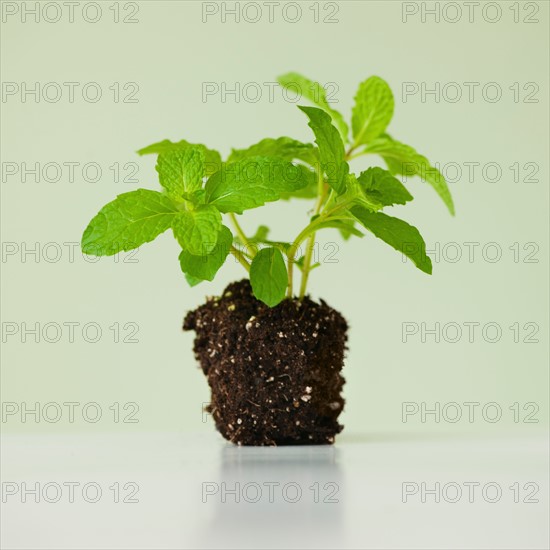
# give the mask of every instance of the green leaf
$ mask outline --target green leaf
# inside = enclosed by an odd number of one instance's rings
[[[266,241],[269,234],[270,230],[267,226],[263,225],[261,225],[257,228],[256,232],[252,238],[252,241],[258,242],[262,242]]]
[[[263,243],[267,242],[268,235],[270,230],[266,225],[260,225],[253,236],[247,238],[248,242],[256,244],[259,243]],[[235,242],[245,247],[245,244],[237,234],[234,238]]]
[[[200,149],[203,151],[205,159],[205,171],[207,176],[219,170],[223,164],[219,152],[208,148],[202,144],[193,144],[183,140],[176,142],[172,142],[169,140],[164,140],[143,148],[137,151],[138,155],[155,154],[159,154],[171,151],[182,151],[191,147]]]
[[[156,167],[161,185],[166,189],[169,195],[180,200],[185,196],[189,196],[202,189],[202,181],[205,171],[205,158],[203,149],[195,147],[190,147],[186,149],[169,151],[159,154]]]
[[[192,193],[184,193],[183,198],[191,203],[195,206],[197,206],[205,203],[205,192],[204,188],[193,191]]]
[[[126,251],[134,249],[152,240],[172,226],[172,222],[179,212],[176,203],[166,196],[156,191],[142,189],[138,190],[118,195],[116,199],[104,206],[100,211],[91,221],[83,234],[81,246],[84,253],[97,256],[110,256],[122,251]]]
[[[190,287],[193,287],[199,284],[205,280],[193,276],[188,274],[185,274],[185,276],[186,280]]]
[[[316,225],[315,230],[326,228],[331,228],[338,229],[341,234],[346,241],[353,235],[354,236],[362,237],[365,235],[355,227],[353,219],[334,219],[328,218],[327,220]]]
[[[303,234],[304,238],[318,232],[319,230],[327,228],[333,228],[339,230],[346,240],[353,235],[360,237],[364,234],[355,227],[356,218],[352,215],[348,208],[342,209],[337,214],[327,217],[321,215],[315,216],[311,219],[312,222],[308,227],[304,229]],[[363,203],[358,201],[346,201],[346,205],[350,203],[360,205],[368,209],[369,207]],[[285,243],[276,243],[280,245]]]
[[[348,241],[352,236],[356,236],[361,238],[365,235],[355,227],[354,220],[344,220],[340,223],[344,224],[340,228],[339,226],[338,230],[340,234],[344,241]]]
[[[347,205],[352,204],[350,203],[361,205],[372,211],[377,211],[382,209],[384,205],[377,198],[364,192],[363,188],[354,174],[348,174],[346,180],[346,192],[336,198],[335,203],[336,206],[344,204]]]
[[[200,256],[211,252],[215,246],[222,226],[220,213],[215,207],[208,205],[203,205],[194,210],[180,212],[174,219],[172,225],[173,232],[176,239],[182,248],[192,254]]]
[[[349,129],[341,113],[331,107],[326,97],[326,90],[317,82],[315,82],[295,72],[290,72],[279,77],[278,81],[281,86],[294,91],[306,98],[328,113],[334,122],[338,129],[341,137],[347,144],[348,141]]]
[[[286,161],[300,160],[314,167],[319,161],[316,149],[312,144],[300,142],[288,137],[281,137],[276,139],[271,138],[267,138],[253,145],[246,149],[233,149],[227,161],[229,163],[240,161],[247,158],[260,156],[271,157],[277,157]]]
[[[373,200],[380,203],[384,206],[389,206],[397,204],[406,204],[406,202],[413,200],[412,196],[399,180],[388,171],[378,167],[374,167],[368,169],[360,174],[358,181],[362,187],[365,194]]]
[[[266,157],[254,157],[224,166],[222,170],[212,175],[207,182],[205,188],[206,193],[205,198],[206,202],[213,205],[223,213],[232,212],[241,214],[244,210],[261,206],[267,202],[275,201],[279,199],[283,193],[294,192],[310,185],[312,180],[315,180],[315,173],[303,166],[294,164],[274,158]]]
[[[286,253],[291,246],[291,244],[287,242],[280,241],[276,241],[268,239],[269,231],[270,231],[268,227],[262,225],[258,227],[258,228],[254,236],[248,238],[249,243],[254,245],[266,245],[277,248],[283,252]],[[241,239],[236,238],[237,242],[242,245]],[[243,251],[246,253],[251,251],[250,250],[245,248]],[[256,246],[255,248],[256,252],[260,247]]]
[[[250,280],[254,296],[271,308],[281,302],[285,296],[287,285],[287,269],[281,252],[275,248],[264,248],[258,252],[251,263],[250,274]]]
[[[315,146],[311,144],[306,144],[287,137],[281,137],[277,139],[267,138],[252,146],[247,149],[233,150],[227,161],[228,164],[257,156],[277,157],[282,160],[291,161],[299,160],[313,167],[318,166],[319,162],[318,152]],[[282,193],[280,198],[284,200],[289,200],[294,198],[305,199],[311,199],[317,197],[317,183],[313,178],[308,186],[299,190],[287,193]]]
[[[452,197],[446,182],[442,175],[436,168],[432,167],[427,158],[420,154],[412,147],[392,139],[388,134],[381,136],[371,143],[365,149],[365,153],[372,153],[380,155],[385,161],[391,173],[406,176],[418,176],[431,185],[441,198],[453,216],[455,211]]]
[[[280,194],[280,200],[303,199],[307,200],[311,199],[315,199],[318,195],[318,187],[315,179],[312,179],[309,184],[305,187],[296,191],[286,193],[284,192]]]
[[[382,79],[376,76],[372,76],[360,84],[355,99],[355,104],[352,111],[352,128],[355,146],[367,143],[376,138],[385,131],[393,115],[394,109],[394,100],[392,92],[388,84]]]
[[[252,237],[248,237],[248,242],[256,244],[261,243],[267,243],[268,241],[267,237],[269,236],[269,227],[266,225],[260,225]],[[245,245],[238,237],[234,237],[239,244]]]
[[[430,258],[426,254],[426,246],[424,241],[418,230],[404,221],[381,213],[374,213],[361,206],[355,206],[350,209],[352,213],[364,227],[370,231],[377,237],[385,242],[411,259],[420,270],[428,274],[432,274],[432,266]]]
[[[340,135],[332,123],[330,116],[326,114],[323,110],[312,107],[298,106],[307,115],[310,120],[309,125],[316,137],[316,142],[319,148],[321,166],[329,184],[339,195],[345,191],[346,183],[346,179],[349,172],[349,166],[345,160],[345,149]]]
[[[194,255],[185,250],[181,252],[179,258],[181,269],[187,276],[199,281],[204,280],[212,281],[218,271],[225,261],[229,253],[233,240],[233,236],[231,232],[227,227],[222,225],[216,244],[212,250],[207,254],[203,255]]]

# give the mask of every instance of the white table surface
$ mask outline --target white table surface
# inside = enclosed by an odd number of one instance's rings
[[[526,436],[464,436],[393,434],[364,435],[342,434],[334,447],[238,448],[225,443],[217,434],[187,435],[180,433],[115,435],[12,435],[2,438],[2,549],[120,549],[253,548],[526,549],[548,549],[548,441],[544,433]],[[428,492],[423,503],[421,488],[434,489],[439,481],[440,503]],[[135,502],[115,502],[115,484],[119,484],[119,501],[129,497],[136,487]],[[518,483],[520,502],[514,502],[513,483]],[[403,503],[403,482],[412,494]],[[462,488],[462,497],[455,503],[456,484]],[[39,503],[28,490],[39,487]],[[503,491],[498,502],[487,502],[496,496],[497,487]],[[96,503],[85,501],[94,499],[99,486],[102,495]],[[67,482],[75,482],[72,501]],[[239,488],[240,502],[230,492]],[[474,494],[470,503],[468,487]],[[27,488],[25,503],[21,493]],[[314,488],[319,487],[317,503]]]

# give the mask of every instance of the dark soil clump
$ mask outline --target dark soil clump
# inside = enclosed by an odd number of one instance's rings
[[[343,366],[347,335],[347,323],[340,313],[330,307],[323,301],[317,303],[306,297],[300,301],[287,299],[272,309],[253,297],[248,279],[228,285],[221,298],[211,298],[203,305],[186,315],[183,329],[196,331],[194,351],[211,388],[211,403],[207,409],[213,416],[218,430],[227,440],[240,445],[293,445],[334,443],[334,436],[344,428],[336,421],[345,404],[341,394],[344,379],[340,373]]]

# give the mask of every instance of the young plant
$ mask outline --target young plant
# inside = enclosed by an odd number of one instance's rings
[[[248,272],[254,296],[271,307],[295,295],[295,270],[301,271],[298,299],[305,297],[310,272],[314,268],[313,253],[317,232],[327,228],[337,228],[344,238],[363,235],[363,228],[411,259],[418,269],[431,275],[432,265],[420,232],[405,221],[382,212],[386,207],[409,202],[414,198],[396,176],[418,176],[432,186],[453,215],[454,206],[447,184],[440,172],[412,147],[394,139],[386,131],[394,112],[394,99],[388,84],[375,75],[361,83],[357,92],[351,118],[351,140],[348,126],[341,114],[330,106],[320,85],[296,73],[289,73],[279,78],[280,85],[300,89],[317,107],[300,106],[315,137],[316,145],[300,142],[288,137],[267,138],[246,149],[233,149],[226,161],[222,161],[219,153],[200,144],[192,144],[184,140],[176,143],[166,140],[139,150],[139,154],[158,154],[157,169],[162,192],[142,189],[122,194],[102,208],[84,231],[81,247],[85,253],[100,256],[138,248],[170,228],[182,249],[179,258],[181,268],[191,286],[206,280],[211,282],[229,255],[233,255]],[[290,198],[313,199],[315,203],[312,218],[291,243],[268,239],[268,228],[262,225],[253,236],[244,231],[236,217],[246,210],[259,207],[269,202]],[[381,156],[388,168],[372,167],[356,175],[350,171],[349,160],[368,154]],[[299,257],[299,251],[305,243],[305,253]],[[224,216],[234,232],[222,222]]]

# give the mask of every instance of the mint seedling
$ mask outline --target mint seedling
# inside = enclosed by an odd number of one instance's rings
[[[249,283],[230,285],[220,300],[211,302],[188,315],[184,327],[198,332],[195,350],[211,386],[215,403],[211,408],[219,430],[227,438],[238,443],[255,444],[330,442],[342,427],[335,421],[343,406],[340,391],[343,381],[338,373],[342,366],[347,326],[343,318],[325,304],[318,305],[306,297],[309,274],[319,265],[312,262],[317,233],[327,228],[337,228],[345,239],[370,233],[410,259],[424,273],[431,274],[433,268],[422,237],[417,228],[383,210],[394,205],[404,205],[414,199],[398,176],[417,176],[433,187],[452,215],[455,208],[446,182],[441,173],[413,148],[386,133],[394,112],[394,97],[386,81],[373,75],[359,85],[349,127],[343,116],[331,107],[321,86],[293,72],[279,78],[280,85],[299,89],[316,106],[299,106],[313,134],[315,144],[301,142],[288,137],[267,138],[246,149],[234,149],[224,162],[217,151],[183,140],[176,143],[165,140],[141,149],[138,154],[156,154],[160,191],[142,189],[122,194],[102,208],[83,233],[82,248],[85,253],[100,256],[135,249],[170,229],[180,247],[179,264],[190,286],[213,280],[229,256],[233,255],[247,272]],[[237,215],[271,202],[292,199],[314,200],[313,216],[292,242],[278,241],[264,225],[252,234],[243,229]],[[253,414],[240,409],[232,401],[221,403],[231,392],[226,379],[218,380],[210,368],[214,362],[227,370],[221,350],[231,358],[230,364],[245,365],[244,361],[255,362],[257,368],[248,375],[262,382],[248,400],[259,408]],[[305,378],[322,364],[332,364],[321,403],[312,398],[313,379],[304,391],[302,381],[290,373],[300,372]],[[378,155],[386,167],[374,167],[357,174],[351,171],[350,162],[361,155]],[[233,391],[246,393],[248,366],[234,369]],[[291,379],[285,394],[275,377]],[[301,420],[295,419],[300,407],[309,407]],[[276,410],[295,415],[280,419]],[[319,389],[323,375],[313,377]],[[232,330],[237,331],[230,340],[226,332]],[[338,378],[329,382],[335,372]],[[295,281],[300,272],[300,285]]]

